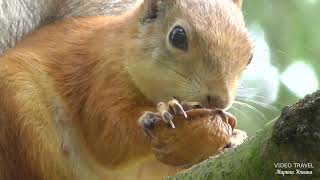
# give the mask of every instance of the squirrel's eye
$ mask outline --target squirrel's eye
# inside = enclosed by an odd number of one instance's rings
[[[184,51],[186,51],[188,49],[188,45],[186,33],[184,29],[180,26],[175,26],[172,30],[169,35],[169,41],[171,44],[173,46]]]

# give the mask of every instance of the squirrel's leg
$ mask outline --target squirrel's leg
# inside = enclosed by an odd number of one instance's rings
[[[53,124],[54,120],[47,102],[47,98],[43,96],[39,87],[28,74],[21,71],[17,72],[13,71],[16,67],[6,66],[0,66],[0,142],[0,179],[61,179],[74,179],[73,174],[60,147],[59,141]]]

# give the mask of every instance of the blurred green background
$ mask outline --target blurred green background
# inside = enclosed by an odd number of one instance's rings
[[[251,137],[258,130],[262,128],[265,124],[279,115],[281,109],[286,106],[294,103],[307,94],[314,92],[319,88],[320,62],[320,20],[318,20],[320,13],[320,0],[244,0],[244,15],[256,46],[253,61],[244,74],[241,83],[238,93],[237,101],[230,111],[238,117],[238,128],[246,130]]]

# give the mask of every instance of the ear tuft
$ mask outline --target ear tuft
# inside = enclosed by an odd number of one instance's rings
[[[158,17],[159,11],[159,7],[163,0],[144,0],[143,3],[142,7],[143,7],[142,11],[143,11],[142,19],[141,21],[143,24],[152,22],[154,20]]]
[[[242,0],[233,0],[233,1],[237,6],[241,8],[242,6]]]

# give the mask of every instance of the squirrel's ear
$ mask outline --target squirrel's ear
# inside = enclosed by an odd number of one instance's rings
[[[233,1],[237,6],[241,8],[242,6],[242,0],[233,0]]]
[[[160,9],[160,7],[164,2],[164,0],[143,0],[142,7],[142,16],[141,21],[143,24],[146,23],[152,22],[154,20],[158,17]]]

